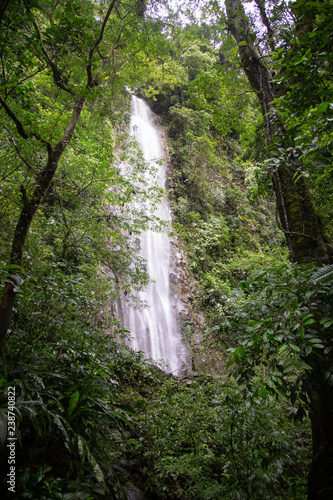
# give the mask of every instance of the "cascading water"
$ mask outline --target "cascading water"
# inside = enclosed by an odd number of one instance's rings
[[[124,327],[130,332],[132,339],[128,345],[136,351],[143,351],[145,356],[156,361],[162,361],[164,370],[177,374],[181,373],[186,363],[186,349],[181,337],[177,322],[178,309],[177,304],[177,298],[170,293],[171,244],[168,235],[162,232],[147,231],[141,234],[141,255],[147,260],[147,271],[152,280],[146,289],[138,294],[139,300],[147,303],[147,307],[139,309],[132,306],[123,298],[121,305]],[[133,96],[131,114],[131,130],[141,148],[146,161],[151,163],[153,159],[162,158],[162,143],[157,129],[154,125],[151,111],[143,100]],[[165,197],[157,210],[156,215],[163,220],[171,221],[171,214],[168,201]],[[159,172],[159,186],[165,188],[165,164],[155,164]]]

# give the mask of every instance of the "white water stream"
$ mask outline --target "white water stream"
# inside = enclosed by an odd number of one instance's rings
[[[177,323],[178,309],[177,297],[171,295],[170,289],[171,245],[168,235],[162,232],[145,231],[141,236],[141,255],[147,260],[147,271],[153,282],[143,291],[138,294],[139,300],[147,302],[147,307],[143,309],[137,309],[130,305],[124,297],[121,305],[124,327],[129,330],[132,338],[129,344],[135,351],[143,351],[146,358],[151,358],[156,361],[162,360],[162,367],[167,371],[179,375],[186,362],[186,349],[181,337]],[[133,95],[131,114],[131,130],[142,150],[145,160],[149,162],[163,156],[161,139],[157,129],[153,122],[151,111],[145,102]],[[164,198],[155,215],[164,220],[171,221],[171,213],[167,198]],[[165,188],[165,164],[157,165],[159,173],[159,186]]]

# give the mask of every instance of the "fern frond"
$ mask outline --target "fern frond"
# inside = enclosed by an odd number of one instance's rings
[[[332,281],[333,281],[333,265],[329,265],[321,268],[312,274],[311,280],[316,284],[320,284],[325,283]]]

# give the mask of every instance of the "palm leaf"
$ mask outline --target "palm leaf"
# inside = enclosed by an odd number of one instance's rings
[[[333,265],[329,265],[321,268],[312,274],[311,279],[315,284],[319,284],[326,283],[332,281],[333,281]]]

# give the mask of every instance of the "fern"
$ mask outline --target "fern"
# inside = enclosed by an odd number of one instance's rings
[[[319,269],[315,272],[312,275],[311,279],[315,284],[319,284],[326,283],[333,281],[333,265],[329,265]]]

